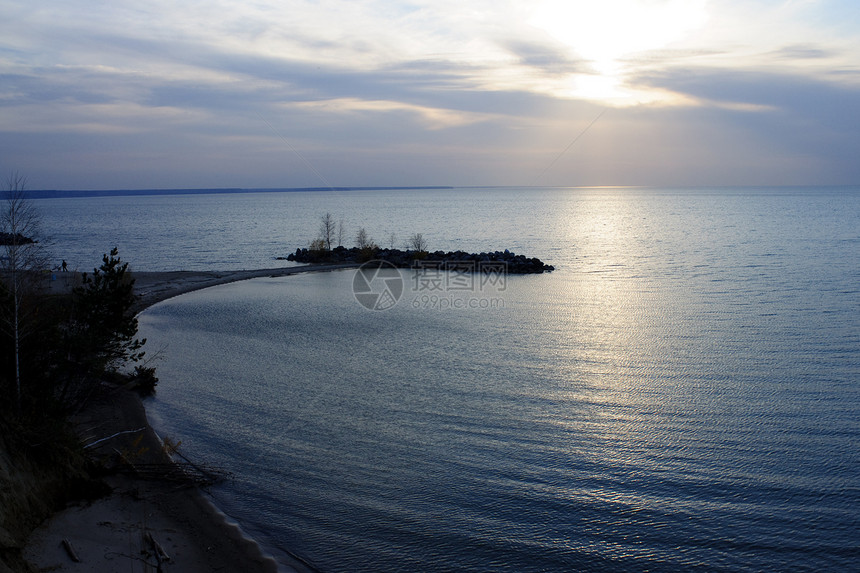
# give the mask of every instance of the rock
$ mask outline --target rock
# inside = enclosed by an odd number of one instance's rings
[[[288,255],[287,260],[305,263],[320,263],[355,262],[372,259],[385,260],[400,268],[409,268],[414,266],[416,261],[421,260],[429,262],[449,263],[465,262],[474,264],[476,271],[481,263],[506,262],[508,274],[533,274],[553,271],[555,267],[546,264],[538,258],[528,258],[523,255],[517,255],[509,251],[488,253],[468,253],[461,250],[448,252],[438,251],[431,253],[424,253],[407,250],[377,248],[375,252],[369,253],[356,247],[350,249],[339,246],[329,251],[316,251],[298,248],[295,253]]]
[[[15,234],[10,233],[6,232],[0,232],[0,245],[27,244],[31,244],[36,242],[33,239],[25,236],[19,233]]]

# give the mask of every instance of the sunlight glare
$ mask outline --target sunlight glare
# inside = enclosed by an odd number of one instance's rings
[[[703,25],[707,19],[705,8],[706,0],[675,0],[659,1],[637,0],[608,0],[580,2],[572,2],[564,0],[548,0],[540,7],[531,24],[543,29],[560,41],[574,48],[579,55],[592,62],[598,70],[602,67],[628,54],[664,47]]]
[[[633,54],[661,48],[681,39],[704,25],[709,17],[705,9],[707,0],[611,0],[591,1],[545,0],[529,22],[571,48],[580,57],[586,60],[594,72],[604,77],[602,93],[606,94],[606,86],[619,85],[623,71],[622,58]],[[616,96],[620,95],[621,91],[620,87],[610,90]]]

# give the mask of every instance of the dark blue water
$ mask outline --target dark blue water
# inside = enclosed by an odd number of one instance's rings
[[[157,305],[142,315],[141,326],[153,349],[164,345],[158,396],[148,407],[161,432],[182,441],[187,453],[234,472],[235,478],[214,491],[218,504],[274,552],[293,552],[323,571],[798,570],[853,570],[860,559],[860,453],[860,324],[860,198],[854,190],[790,190],[693,191],[639,190],[500,192],[463,190],[425,218],[429,196],[398,197],[404,229],[435,223],[433,239],[454,244],[461,235],[480,244],[518,245],[559,267],[550,275],[513,277],[487,290],[423,292],[404,274],[406,290],[394,309],[369,312],[353,298],[353,271],[256,280],[186,295]],[[362,209],[384,211],[393,199],[363,197]]]

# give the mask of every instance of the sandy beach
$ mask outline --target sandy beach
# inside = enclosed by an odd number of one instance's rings
[[[92,573],[176,571],[196,573],[219,571],[313,571],[299,560],[287,564],[277,563],[211,505],[194,481],[170,470],[173,465],[160,439],[149,425],[142,402],[133,391],[114,387],[97,398],[73,422],[85,447],[108,467],[123,470],[110,473],[104,478],[112,493],[97,500],[71,506],[56,514],[32,534],[24,551],[25,558],[39,571],[74,571]],[[307,266],[221,272],[135,272],[134,276],[140,299],[135,310],[139,312],[149,306],[177,295],[221,284],[265,276],[281,276],[311,271],[318,272],[348,268],[355,265]],[[70,289],[76,280],[70,275],[62,274],[51,281],[49,289],[60,292]]]

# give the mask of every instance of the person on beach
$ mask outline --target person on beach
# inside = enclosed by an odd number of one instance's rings
[[[61,267],[61,271],[66,272],[67,270],[67,262],[64,260],[62,260]]]

